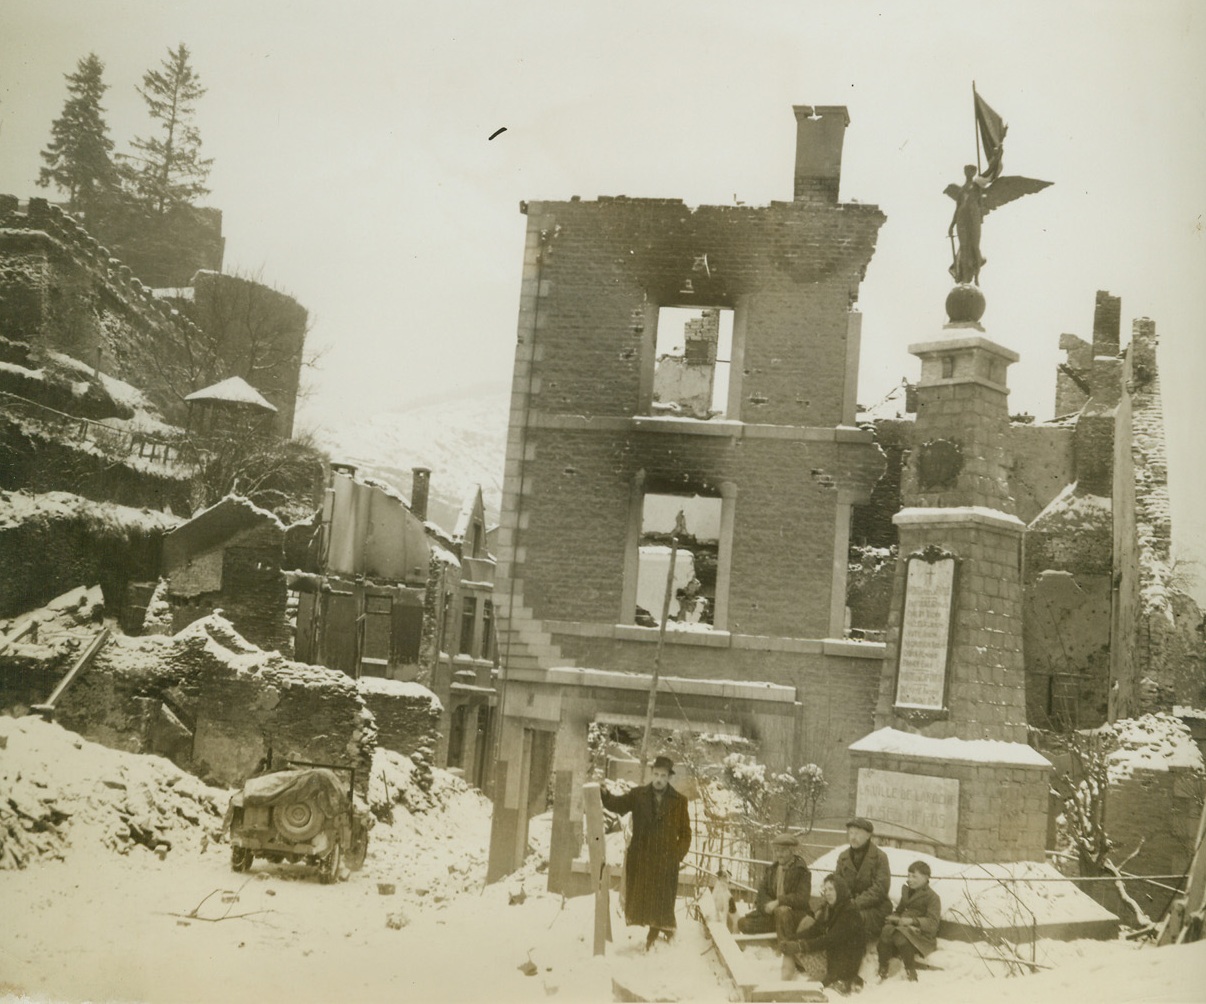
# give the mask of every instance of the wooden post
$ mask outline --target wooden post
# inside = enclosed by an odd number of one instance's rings
[[[640,755],[640,769],[642,782],[647,780],[647,768],[651,735],[655,713],[660,674],[660,670],[670,603],[674,590],[674,575],[679,535],[686,532],[684,512],[680,510],[676,517],[675,528],[671,536],[671,551],[665,592],[663,598],[661,617],[650,691],[647,706],[646,718]]]
[[[44,704],[35,704],[30,709],[49,721],[53,719],[56,702],[75,680],[90,664],[93,659],[109,638],[110,628],[106,626],[100,630],[77,661],[59,683]]]
[[[595,907],[593,956],[605,955],[605,942],[611,940],[610,915],[610,873],[606,859],[605,830],[599,783],[587,783],[583,787],[585,805],[588,849],[592,883],[595,894]]]

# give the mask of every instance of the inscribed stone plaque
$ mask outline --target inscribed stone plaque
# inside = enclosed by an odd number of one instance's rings
[[[905,594],[899,649],[895,704],[901,707],[940,709],[944,708],[949,655],[956,561],[953,556],[940,557],[913,555],[908,558]]]
[[[874,820],[877,834],[953,847],[957,845],[958,813],[960,783],[957,779],[902,773],[861,767],[858,772],[856,814]]]

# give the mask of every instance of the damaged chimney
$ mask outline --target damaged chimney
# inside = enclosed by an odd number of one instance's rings
[[[430,478],[431,472],[429,468],[421,467],[413,467],[412,472],[413,479],[412,486],[411,503],[410,507],[413,514],[421,520],[426,521],[427,517]]]
[[[797,122],[797,137],[794,180],[794,200],[800,202],[837,203],[840,182],[842,150],[845,130],[850,122],[846,106],[792,106]]]

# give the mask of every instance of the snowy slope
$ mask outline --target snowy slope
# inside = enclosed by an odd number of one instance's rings
[[[478,483],[482,486],[489,523],[497,520],[501,495],[509,399],[508,390],[494,390],[362,418],[351,411],[318,413],[306,417],[313,427],[317,444],[331,454],[333,460],[357,465],[359,474],[374,477],[393,485],[409,500],[414,465],[432,469],[429,518],[450,530],[463,503]]]

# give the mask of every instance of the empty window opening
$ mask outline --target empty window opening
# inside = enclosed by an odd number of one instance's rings
[[[714,615],[722,499],[695,495],[669,495],[645,494],[643,502],[636,597],[635,623],[642,626],[658,627],[666,608],[667,627],[711,629]]]
[[[733,310],[725,308],[686,308],[664,307],[659,310],[656,342],[652,408],[654,413],[701,419],[726,416],[733,334]]]
[[[473,644],[476,624],[477,606],[476,597],[465,597],[462,602],[462,610],[460,640],[458,651],[460,655],[474,655],[474,648]]]

